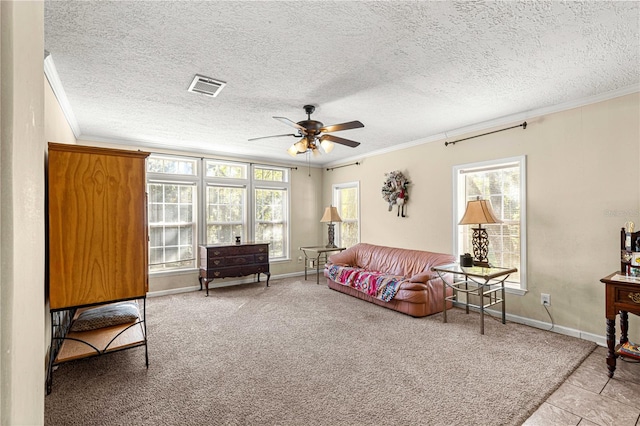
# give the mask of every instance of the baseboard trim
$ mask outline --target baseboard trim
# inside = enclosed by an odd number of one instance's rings
[[[147,293],[147,297],[156,297],[174,294],[177,294],[200,290],[200,285],[195,285],[193,286],[183,287],[171,289],[155,291]],[[209,289],[212,289],[256,282],[253,278],[247,277],[246,278],[216,283],[210,283]],[[299,276],[303,276],[304,272],[285,273],[284,274],[274,275],[270,276],[270,281],[276,279],[281,279]]]
[[[547,322],[511,314],[507,313],[505,318],[509,321],[556,333],[565,335],[593,342],[601,346],[606,347],[606,337],[603,335],[598,335],[567,327],[552,324]],[[498,320],[501,316],[501,311],[488,309],[484,311]],[[454,304],[455,306],[463,308],[466,307],[464,303],[459,302]],[[470,309],[479,313],[479,309],[470,307]]]

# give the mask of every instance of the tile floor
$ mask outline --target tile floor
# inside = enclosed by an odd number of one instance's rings
[[[577,425],[581,426],[608,425],[622,426],[626,425],[640,426],[640,364],[618,358],[616,371],[613,378],[609,379],[607,373],[606,359],[607,349],[599,346],[578,368],[539,408],[523,425],[530,426]]]

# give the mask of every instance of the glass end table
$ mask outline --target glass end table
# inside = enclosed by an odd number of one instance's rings
[[[316,269],[316,284],[319,284],[320,268],[320,264],[321,260],[327,261],[329,254],[335,252],[341,252],[347,248],[341,247],[332,247],[314,246],[309,247],[300,247],[299,249],[303,252],[305,259],[304,258],[305,266],[305,282],[307,279],[307,272],[308,268],[313,269],[310,265],[310,261],[314,262]]]
[[[505,282],[511,273],[517,272],[517,268],[487,267],[480,266],[464,267],[457,263],[435,266],[431,269],[443,280],[443,322],[447,323],[447,302],[462,303],[458,299],[459,294],[465,294],[465,308],[467,315],[470,307],[478,309],[480,313],[480,333],[484,335],[484,315],[486,309],[501,302],[502,307],[502,323],[506,324],[505,295]],[[469,296],[477,296],[479,302],[475,304],[469,302]],[[453,289],[452,295],[447,297],[447,287]]]

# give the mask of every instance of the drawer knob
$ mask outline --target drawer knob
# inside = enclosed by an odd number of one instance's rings
[[[640,304],[640,293],[631,293],[627,296],[635,303]]]

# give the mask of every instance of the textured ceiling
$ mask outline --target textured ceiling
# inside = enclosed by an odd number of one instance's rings
[[[176,148],[198,152],[258,158],[290,163],[294,160],[284,151],[296,140],[292,137],[247,142],[249,138],[287,133],[295,130],[270,117],[283,116],[297,122],[306,118],[302,106],[310,103],[317,107],[312,118],[329,125],[359,119],[366,127],[333,133],[362,143],[358,149],[338,146],[330,153],[311,160],[311,164],[326,164],[412,142],[483,122],[640,85],[640,11],[638,2],[519,2],[365,2],[355,1],[241,2],[45,1],[45,48],[50,52],[83,138],[131,142],[153,148]],[[186,92],[196,72],[228,83],[216,98]],[[307,161],[302,154],[296,160]]]

